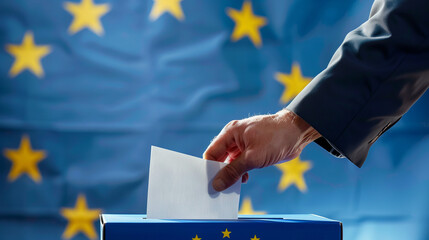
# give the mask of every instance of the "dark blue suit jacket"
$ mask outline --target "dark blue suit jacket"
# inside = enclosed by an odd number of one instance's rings
[[[429,84],[429,0],[376,0],[372,8],[369,20],[348,34],[342,44],[334,55],[326,69],[314,78],[311,82],[287,107],[313,126],[323,137],[315,141],[334,155],[341,157],[346,157],[360,167],[364,163],[370,147],[382,134],[397,122],[428,88]]]

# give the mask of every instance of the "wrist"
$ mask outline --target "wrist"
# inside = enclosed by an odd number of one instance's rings
[[[284,109],[276,113],[277,117],[286,120],[287,123],[293,126],[297,129],[299,133],[298,140],[302,145],[306,145],[321,137],[321,134],[303,119],[297,115],[293,112],[286,109]]]

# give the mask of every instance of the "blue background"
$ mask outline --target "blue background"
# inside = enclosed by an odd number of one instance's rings
[[[47,157],[37,165],[42,175],[42,183],[36,183],[24,174],[14,181],[7,181],[12,162],[0,154],[0,239],[60,239],[68,222],[60,213],[62,207],[73,208],[79,194],[85,194],[89,208],[102,209],[103,213],[145,213],[150,146],[154,145],[200,157],[211,140],[228,121],[258,114],[274,113],[287,105],[279,100],[286,87],[274,79],[275,72],[290,73],[293,62],[299,64],[304,77],[313,77],[323,70],[347,33],[365,21],[368,17],[372,2],[367,0],[325,0],[251,1],[254,13],[267,19],[267,25],[261,28],[262,46],[258,48],[246,37],[236,42],[229,40],[235,24],[226,13],[227,8],[241,9],[243,1],[220,0],[216,1],[184,0],[180,3],[186,18],[181,22],[167,12],[154,21],[148,20],[153,1],[129,0],[114,1],[96,0],[95,4],[110,3],[110,11],[100,19],[105,32],[101,37],[87,28],[71,35],[67,30],[74,17],[62,7],[65,1],[0,1],[0,151],[17,148],[24,133],[29,136],[33,149],[46,151]],[[429,98],[426,93],[404,118],[375,143],[362,170],[345,159],[336,159],[313,143],[302,152],[301,159],[312,163],[312,168],[304,175],[308,190],[303,193],[293,185],[284,191],[276,190],[282,173],[275,167],[251,171],[249,184],[243,185],[242,199],[250,197],[254,210],[270,213],[313,213],[342,221],[344,225],[344,239],[429,239]],[[20,44],[26,31],[33,31],[36,45],[49,45],[52,51],[41,60],[45,75],[40,79],[27,69],[13,78],[8,73],[15,59],[5,50],[8,44]],[[88,239],[80,233],[72,239]]]

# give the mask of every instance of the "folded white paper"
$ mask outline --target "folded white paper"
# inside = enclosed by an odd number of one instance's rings
[[[151,152],[147,206],[147,218],[156,219],[237,219],[241,184],[241,180],[223,192],[216,192],[212,187],[212,181],[217,172],[227,164],[224,163],[206,160],[153,146]]]

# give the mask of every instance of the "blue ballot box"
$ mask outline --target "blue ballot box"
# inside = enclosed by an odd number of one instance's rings
[[[146,219],[146,215],[134,215],[104,214],[100,216],[101,226],[101,240],[210,240],[277,240],[281,239],[294,240],[307,240],[311,239],[330,240],[338,240],[342,239],[342,226],[341,222],[314,215],[307,214],[297,215],[263,215],[241,216],[236,220],[177,220],[155,219]]]

